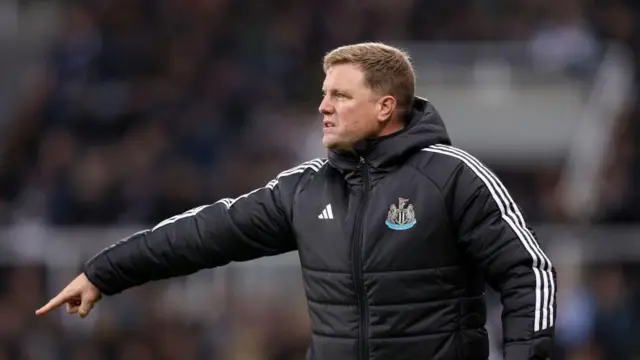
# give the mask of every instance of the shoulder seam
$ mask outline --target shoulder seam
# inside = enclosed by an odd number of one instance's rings
[[[311,169],[313,172],[313,174],[317,173],[328,163],[327,159],[318,158],[305,162],[298,166],[284,172],[280,174],[276,177],[275,181],[279,180],[279,178],[283,176],[287,176],[298,172],[302,173],[306,172],[307,169]],[[289,173],[283,175],[283,173],[293,170],[297,169],[300,168],[303,170],[299,170]],[[298,183],[298,189],[296,193],[300,192],[304,186],[300,186]]]
[[[305,172],[309,167],[313,170],[312,174],[305,178],[303,183],[301,183],[301,178],[297,183],[291,199],[292,202],[289,211],[287,215],[287,219],[291,225],[295,220],[295,214],[293,210],[297,204],[299,194],[305,190],[306,186],[310,183],[312,176],[317,173],[328,163],[328,159],[322,159],[318,158],[313,160],[308,161],[300,165],[299,167],[305,167],[302,172]],[[313,165],[306,165],[311,164]]]
[[[462,166],[464,166],[463,162],[459,161],[458,165],[454,168],[450,176],[445,182],[441,189],[438,185],[429,175],[424,173],[419,167],[413,164],[409,164],[413,167],[420,173],[431,181],[442,192],[442,189],[446,187],[453,177],[458,169]],[[436,151],[432,151],[430,150],[431,146],[430,147],[421,149],[421,151],[425,152],[436,153]],[[431,158],[430,160],[424,165],[429,165],[427,164],[431,162]]]
[[[444,182],[443,187],[444,188],[446,188],[449,183],[453,179],[456,172],[459,168],[464,166],[464,162],[460,159],[450,155],[448,155],[449,157],[457,160],[458,164],[456,165],[451,173],[450,177]],[[434,145],[428,147],[421,150],[421,151],[425,152],[436,153],[446,155],[441,152],[433,150]]]
[[[311,169],[315,172],[317,172],[327,163],[326,159],[317,158],[303,163],[297,166],[291,168],[280,173],[272,180],[265,186],[272,189],[274,188],[282,177],[284,177],[299,173],[304,173],[307,169]]]
[[[224,198],[217,201],[216,203],[220,203],[224,204],[227,208],[231,208],[232,205],[239,200],[247,197],[258,191],[265,189],[273,190],[279,182],[281,178],[290,176],[296,174],[302,174],[309,169],[313,169],[314,173],[319,171],[327,162],[325,159],[318,159],[320,158],[308,161],[284,171],[280,172],[274,179],[268,182],[265,186],[257,188],[252,191],[234,198]]]
[[[436,188],[439,194],[442,201],[442,204],[448,213],[448,208],[445,194],[444,193],[442,188],[427,174],[423,172],[421,168],[412,163],[407,163],[407,164],[426,179]],[[452,224],[449,217],[447,215],[446,219],[447,225],[451,228]]]

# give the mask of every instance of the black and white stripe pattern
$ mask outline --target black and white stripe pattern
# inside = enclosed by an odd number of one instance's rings
[[[149,231],[150,230],[146,229],[137,232],[124,238],[119,240],[111,245],[103,249],[91,257],[86,263],[87,264],[91,263],[94,260],[98,257],[114,249],[139,235],[143,234]]]
[[[326,160],[320,159],[312,160],[290,169],[282,172],[273,180],[272,180],[264,187],[256,189],[235,199],[224,198],[212,204],[204,205],[188,210],[187,211],[164,220],[151,229],[152,232],[162,227],[175,222],[181,219],[194,216],[203,210],[218,203],[223,203],[228,210],[235,202],[256,192],[265,189],[273,189],[282,177],[288,176],[299,173],[302,173],[308,169],[312,169],[317,172],[326,162]],[[150,230],[142,230],[125,238],[120,240],[113,244],[105,248],[92,257],[87,263],[91,262],[97,257],[126,243],[131,239],[139,235],[149,231]]]
[[[274,179],[270,181],[267,185],[240,196],[234,199],[228,198],[224,198],[219,200],[213,204],[209,205],[203,205],[167,219],[161,222],[154,227],[152,231],[181,219],[194,216],[204,209],[219,203],[223,204],[228,209],[239,200],[247,197],[261,190],[268,189],[273,189],[278,183],[281,178],[295,174],[302,173],[308,169],[313,169],[316,173],[326,162],[326,160],[319,159],[315,159],[304,163],[300,165],[282,172]]]
[[[504,186],[494,174],[476,158],[464,151],[448,145],[433,145],[428,148],[423,149],[423,151],[438,153],[454,157],[462,161],[485,183],[501,212],[502,218],[513,230],[532,258],[532,266],[536,281],[535,294],[535,318],[534,331],[541,331],[554,326],[554,301],[555,285],[552,270],[552,264],[540,247],[532,234],[529,230],[519,209]]]

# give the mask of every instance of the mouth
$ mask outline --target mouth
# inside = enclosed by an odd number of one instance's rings
[[[335,124],[329,121],[323,121],[323,126],[325,129],[335,127]]]

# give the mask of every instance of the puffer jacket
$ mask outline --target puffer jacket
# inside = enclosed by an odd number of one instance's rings
[[[503,317],[504,352],[506,360],[549,359],[554,334],[556,277],[552,264],[539,246],[521,211],[497,177],[480,161],[466,152],[452,146],[441,117],[426,99],[416,98],[407,126],[401,131],[387,137],[364,140],[356,145],[356,152],[329,152],[328,159],[312,160],[281,173],[264,187],[234,199],[228,198],[193,209],[164,221],[153,228],[135,234],[102,251],[85,264],[84,273],[107,296],[150,281],[190,274],[202,269],[294,251],[299,253],[312,328],[312,334],[306,360],[485,360],[489,357],[484,290],[487,283],[500,293],[504,308]]]

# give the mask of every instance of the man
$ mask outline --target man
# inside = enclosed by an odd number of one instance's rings
[[[415,75],[406,53],[379,43],[364,43],[336,48],[324,58],[325,79],[320,107],[324,129],[323,143],[329,150],[328,160],[317,159],[283,172],[265,186],[236,199],[224,199],[163,221],[151,230],[140,232],[104,250],[87,262],[82,273],[36,314],[44,314],[65,303],[68,311],[85,317],[102,295],[112,295],[149,281],[194,273],[199,270],[298,250],[313,330],[307,360],[386,360],[447,359],[486,360],[489,356],[484,295],[485,281],[501,293],[503,305],[504,353],[507,360],[548,359],[554,332],[555,308],[555,272],[508,192],[492,172],[470,154],[451,146],[442,120],[429,101],[414,96]]]

